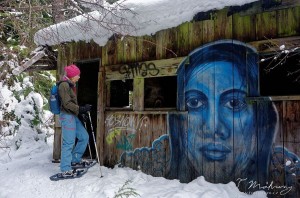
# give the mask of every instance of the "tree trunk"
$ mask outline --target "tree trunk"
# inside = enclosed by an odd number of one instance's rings
[[[53,20],[54,24],[57,23],[61,22],[65,20],[64,13],[64,5],[65,1],[63,0],[52,0],[52,6]]]

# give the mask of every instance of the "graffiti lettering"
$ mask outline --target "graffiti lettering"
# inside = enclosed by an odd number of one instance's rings
[[[115,114],[117,115],[109,115],[106,119],[105,123],[106,123],[107,132],[106,137],[105,139],[108,144],[112,144],[116,138],[122,135],[122,136],[116,143],[117,149],[128,151],[133,149],[132,142],[135,137],[135,133],[141,129],[141,127],[146,126],[148,125],[150,120],[148,116],[130,115],[121,115]],[[130,132],[128,133],[124,134],[126,132]]]
[[[146,126],[148,125],[150,120],[148,117],[149,116],[142,116],[142,117],[131,115],[111,115],[107,117],[105,123],[106,123],[106,127],[108,130],[107,135],[108,135],[116,130],[116,129],[128,131],[131,131],[131,133],[136,133],[142,126]]]
[[[135,137],[135,134],[131,134],[127,136],[123,135],[122,136],[120,140],[121,141],[117,141],[117,145],[116,148],[121,150],[128,151],[133,150],[133,147],[132,142]]]
[[[148,75],[155,76],[159,74],[159,69],[157,69],[155,64],[153,63],[148,63],[142,62],[144,63],[134,63],[126,65],[122,65],[119,69],[119,73],[122,74],[124,74],[124,77],[127,78],[138,76],[146,77]]]
[[[109,133],[110,134],[106,136],[106,141],[109,145],[110,144],[113,142],[113,138],[114,138],[120,135],[121,134],[121,130],[120,129],[116,129],[112,131]]]

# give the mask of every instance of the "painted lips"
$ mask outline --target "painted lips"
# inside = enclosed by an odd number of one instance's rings
[[[202,151],[204,156],[209,160],[215,160],[217,161],[221,160],[225,160],[227,155],[227,154],[231,152],[231,149],[226,146],[222,145],[224,144],[214,143],[210,143],[205,145],[200,149]]]

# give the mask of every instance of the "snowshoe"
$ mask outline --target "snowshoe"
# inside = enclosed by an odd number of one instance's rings
[[[93,166],[98,162],[95,160],[82,160],[81,162],[75,163],[71,163],[72,170],[73,169],[74,169],[77,170],[75,169],[86,168],[88,169]]]
[[[69,171],[58,173],[54,175],[50,176],[50,180],[55,181],[67,179],[71,179],[78,178],[85,174],[87,172],[87,168],[79,168],[81,169],[77,168],[79,169],[74,169]]]

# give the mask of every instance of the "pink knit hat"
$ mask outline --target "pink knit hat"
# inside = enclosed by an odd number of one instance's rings
[[[66,73],[66,76],[69,78],[76,77],[74,76],[80,75],[80,71],[78,67],[76,65],[72,64],[73,65],[66,66],[64,69]]]

